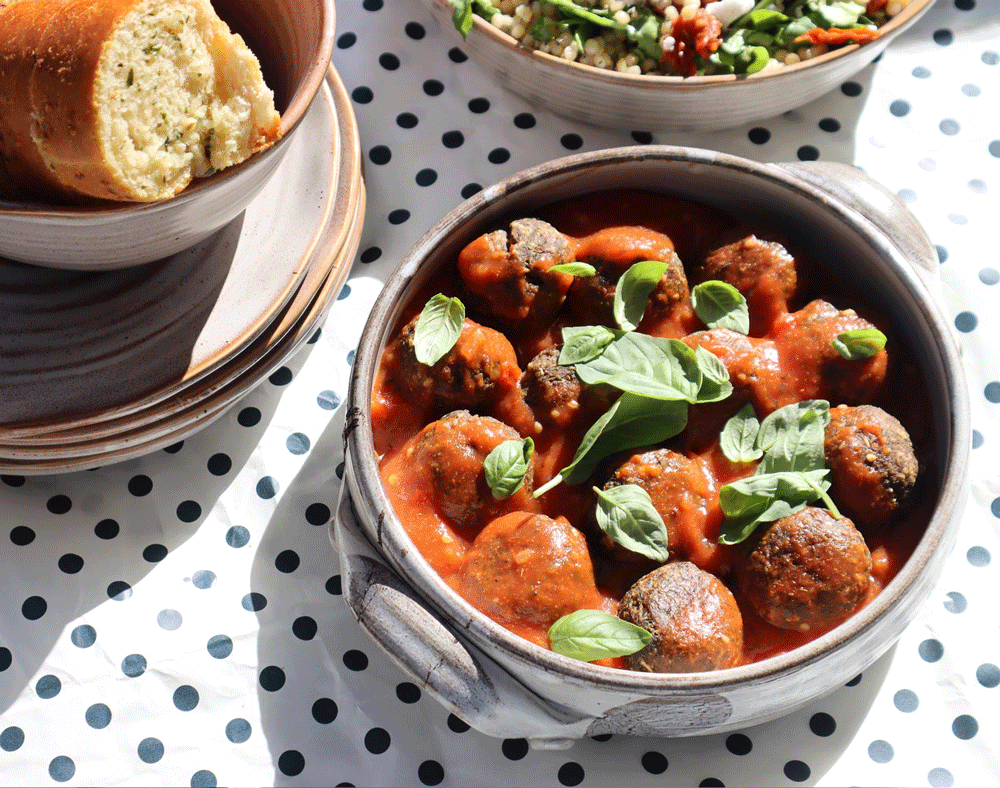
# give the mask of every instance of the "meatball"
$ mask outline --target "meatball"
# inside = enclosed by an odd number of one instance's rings
[[[610,228],[599,231],[578,241],[577,254],[579,260],[595,266],[596,275],[592,277],[579,277],[574,280],[567,297],[567,304],[577,318],[587,323],[614,324],[613,305],[615,289],[618,281],[631,265],[644,260],[656,260],[668,262],[668,268],[650,296],[646,313],[657,320],[667,319],[677,311],[690,309],[688,284],[682,263],[676,254],[671,239],[661,233],[640,226]]]
[[[689,559],[701,552],[707,518],[707,506],[713,497],[714,491],[702,468],[697,462],[669,449],[661,448],[632,455],[614,470],[610,479],[604,486],[605,490],[627,484],[637,485],[649,494],[654,506],[664,521],[668,535],[668,549],[672,557]]]
[[[490,522],[475,539],[457,579],[457,590],[466,600],[491,617],[501,620],[547,628],[559,618],[580,608],[602,608],[602,600],[596,588],[594,572],[585,537],[563,517],[553,519],[545,515],[526,512],[512,512]]]
[[[417,361],[414,345],[415,326],[418,318],[414,318],[403,329],[394,348],[398,383],[424,403],[431,403],[445,411],[460,408],[478,409],[517,388],[521,373],[513,347],[502,333],[466,319],[456,344],[432,367]]]
[[[573,261],[574,255],[570,241],[551,225],[538,219],[529,218],[512,221],[509,231],[499,230],[483,235],[465,247],[459,255],[457,266],[466,287],[487,313],[515,325],[529,318],[541,324],[552,318],[562,303],[573,280],[571,276],[548,271],[552,266]]]
[[[595,418],[610,407],[619,392],[611,387],[603,384],[588,386],[582,383],[572,366],[563,366],[558,363],[561,348],[551,347],[540,352],[527,364],[520,383],[526,402],[539,420],[547,424],[563,427],[580,418]]]
[[[830,470],[831,487],[830,494],[840,508],[861,527],[885,525],[911,506],[918,469],[918,464],[908,432],[897,419],[880,408],[868,404],[856,407],[840,406],[830,410],[830,422],[825,431],[824,454]]]
[[[627,667],[632,670],[651,672],[699,672],[734,667],[741,662],[743,645],[743,622],[737,603],[731,592],[718,578],[688,562],[674,562],[662,566],[639,579],[622,598],[618,610],[619,617],[645,629],[653,635],[652,641],[640,651],[625,657]]]
[[[852,310],[840,310],[824,300],[818,299],[783,319],[774,336],[781,359],[781,367],[791,372],[786,381],[787,388],[776,407],[805,399],[818,398],[828,399],[833,403],[857,404],[873,401],[884,387],[888,358],[884,348],[869,358],[853,360],[844,359],[830,344],[842,332],[876,327]]]
[[[777,627],[805,632],[815,627],[833,624],[847,617],[865,600],[870,590],[872,565],[870,553],[864,539],[849,519],[835,519],[826,509],[807,507],[798,512],[775,522],[766,530],[742,567],[740,574],[740,591],[761,618]]]
[[[767,327],[778,312],[783,311],[795,292],[797,277],[794,259],[781,243],[762,240],[752,234],[742,239],[709,252],[701,269],[701,280],[721,280],[733,286],[747,299],[752,319],[751,333],[758,334]]]
[[[523,486],[508,499],[496,501],[486,480],[483,464],[489,453],[506,440],[520,440],[520,435],[511,427],[491,417],[475,416],[464,410],[450,413],[425,427],[417,437],[408,461],[426,469],[434,504],[440,513],[458,526],[475,529],[499,513],[529,506],[533,481],[533,460],[530,464]]]

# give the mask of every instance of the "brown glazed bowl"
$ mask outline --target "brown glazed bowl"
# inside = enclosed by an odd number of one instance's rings
[[[20,200],[12,186],[3,182],[4,174],[0,170],[0,257],[49,267],[97,271],[117,269],[158,260],[193,246],[240,214],[275,173],[287,149],[287,143],[307,111],[326,76],[334,44],[335,11],[334,0],[213,0],[214,9],[233,31],[241,35],[260,62],[267,85],[274,91],[276,107],[281,114],[281,139],[266,150],[237,165],[195,181],[174,198],[154,203],[124,203],[104,202],[75,206],[49,204]]]
[[[678,736],[725,732],[786,715],[844,684],[883,654],[911,621],[937,581],[953,545],[967,494],[965,483],[971,437],[968,397],[958,347],[942,308],[934,248],[911,214],[895,196],[851,166],[821,163],[763,164],[707,150],[645,145],[580,154],[535,167],[484,190],[448,214],[416,244],[387,283],[363,333],[353,369],[346,432],[346,485],[331,535],[341,556],[346,600],[372,638],[419,684],[475,728],[497,737],[526,737],[537,747],[567,746],[575,738],[607,733]],[[777,226],[827,258],[835,254],[841,269],[829,275],[848,278],[889,316],[909,347],[915,349],[931,395],[937,455],[931,483],[939,491],[925,534],[900,572],[875,599],[835,629],[790,652],[749,665],[707,673],[661,674],[630,672],[572,660],[521,639],[493,622],[454,593],[417,552],[388,501],[373,444],[370,405],[377,364],[403,304],[440,265],[451,265],[460,249],[474,238],[540,206],[618,185],[675,195]]]

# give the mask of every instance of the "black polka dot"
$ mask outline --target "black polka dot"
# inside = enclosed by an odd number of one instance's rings
[[[241,603],[243,608],[249,611],[258,612],[267,606],[267,599],[264,594],[257,592],[252,592],[247,594],[242,598]]]
[[[797,149],[797,156],[799,160],[806,161],[814,161],[819,159],[820,153],[816,147],[811,145],[803,145]]]
[[[259,423],[261,419],[261,411],[255,407],[250,406],[242,409],[237,416],[237,420],[240,426],[247,427],[252,427]]]
[[[441,139],[443,145],[447,148],[454,149],[460,147],[464,144],[465,140],[464,134],[460,131],[456,130],[452,130],[443,134]]]
[[[516,761],[523,759],[528,753],[530,748],[526,739],[522,738],[510,738],[503,741],[501,747],[502,754],[509,760]]]
[[[177,508],[176,513],[178,519],[183,522],[190,523],[197,521],[201,517],[202,511],[201,507],[196,501],[188,500],[180,503]]]
[[[352,99],[357,103],[362,105],[370,103],[374,98],[373,90],[366,86],[359,86],[352,91]]]
[[[841,84],[841,90],[844,95],[850,97],[858,97],[863,91],[863,87],[858,83],[853,81],[849,81]]]
[[[193,687],[189,685],[183,685],[176,688],[172,698],[174,706],[181,711],[190,711],[197,707],[200,697],[198,691]]]
[[[150,563],[157,563],[165,559],[168,554],[168,548],[161,544],[152,544],[144,548],[142,555],[145,560]]]
[[[190,783],[191,788],[217,788],[217,779],[215,774],[209,770],[202,769],[194,773],[191,778]]]
[[[955,0],[954,5],[959,10],[966,11],[970,11],[974,9],[976,4],[974,0]]]
[[[482,190],[482,185],[475,183],[470,183],[463,187],[460,193],[463,199],[468,199]]]
[[[62,688],[61,682],[59,678],[52,674],[48,674],[39,678],[35,686],[35,691],[39,698],[47,700],[52,698],[58,695]]]
[[[516,115],[513,119],[513,123],[517,128],[525,130],[533,128],[536,126],[537,121],[534,115],[530,113],[524,112]]]
[[[995,157],[1000,158],[1000,140],[995,140],[990,142],[987,149],[990,154]]]
[[[302,640],[311,640],[316,634],[318,630],[318,626],[316,622],[312,617],[306,616],[301,616],[294,621],[292,625],[292,631],[295,636]]]
[[[9,726],[0,733],[0,748],[7,752],[12,752],[17,750],[23,745],[25,737],[23,730],[19,727],[15,726]]]
[[[748,736],[738,733],[728,735],[726,742],[727,749],[733,754],[742,756],[748,754],[752,751],[753,747],[752,741]]]
[[[576,762],[571,761],[562,765],[559,769],[557,775],[560,784],[567,786],[575,786],[580,784],[585,778],[585,772],[582,766]]]
[[[47,603],[45,599],[39,596],[31,596],[22,603],[22,614],[26,619],[34,621],[39,619],[44,616],[47,610]]]
[[[439,80],[429,79],[423,83],[422,88],[426,95],[431,96],[437,96],[444,92],[444,85]]]
[[[983,434],[979,431],[973,428],[972,435],[972,449],[979,449],[983,444],[985,439]],[[973,549],[974,550],[978,548],[970,548],[970,555]],[[972,560],[970,556],[970,564]]]
[[[172,444],[168,446],[164,447],[163,452],[170,454],[175,454],[181,451],[184,445],[184,441],[179,441],[179,442]]]
[[[26,482],[26,477],[18,475],[0,474],[0,481],[1,481],[8,486],[15,488],[23,486]]]
[[[410,22],[405,25],[404,30],[407,36],[415,40],[420,40],[424,38],[426,33],[424,26],[416,22]]]
[[[960,332],[967,333],[973,331],[978,325],[978,318],[974,313],[966,311],[957,315],[955,319],[955,326]]]
[[[868,747],[868,755],[872,761],[882,764],[890,762],[894,756],[894,750],[892,746],[889,742],[880,739],[871,742]]]
[[[120,533],[120,526],[114,519],[103,519],[95,525],[94,532],[97,537],[101,539],[108,540],[115,538]]]
[[[438,175],[434,169],[430,168],[425,168],[416,173],[415,180],[418,186],[425,187],[432,185],[437,181]]]
[[[944,646],[938,639],[926,639],[919,644],[918,649],[919,656],[926,662],[933,663],[939,661],[942,657],[944,653]]]
[[[841,122],[833,118],[824,118],[819,121],[818,126],[823,132],[834,133],[840,131],[841,127]]]
[[[348,32],[339,36],[336,43],[338,48],[343,49],[347,49],[354,45],[357,41],[357,36],[352,32]]]
[[[409,112],[403,112],[398,115],[396,119],[397,125],[405,129],[412,129],[418,125],[418,120],[417,116]]]
[[[167,608],[160,611],[157,615],[157,624],[163,629],[169,631],[175,631],[183,624],[183,618],[178,610]]]
[[[809,722],[810,729],[815,735],[823,737],[831,736],[835,731],[837,726],[835,720],[830,714],[823,712],[819,712],[812,715]]]
[[[330,724],[335,720],[338,714],[338,708],[336,703],[332,699],[326,698],[320,698],[313,703],[311,710],[312,715],[315,720],[321,724]]]
[[[346,651],[343,657],[343,661],[346,667],[353,671],[364,671],[368,666],[369,661],[367,656],[364,652],[354,649]]]
[[[961,86],[961,91],[965,96],[970,97],[976,97],[980,95],[982,91],[978,85],[968,83]]]
[[[421,696],[421,691],[417,686],[410,682],[400,682],[396,687],[396,695],[399,700],[404,703],[411,704],[418,702]]]
[[[493,164],[502,164],[507,162],[511,157],[510,151],[507,148],[499,147],[490,151],[488,155],[488,160]]]
[[[603,742],[609,741],[612,737],[613,739],[613,734],[608,733],[606,734],[600,734],[589,737],[594,741]]]
[[[950,118],[945,118],[939,124],[939,128],[942,133],[949,136],[953,136],[959,134],[961,130],[961,126],[957,120]]]
[[[378,755],[383,753],[389,748],[391,741],[390,733],[381,727],[376,727],[369,730],[364,737],[364,743],[366,748],[370,753]]]
[[[279,489],[278,483],[272,476],[264,476],[256,483],[255,491],[258,497],[264,500],[269,500],[275,497]]]
[[[997,65],[1000,61],[1000,53],[987,50],[982,53],[981,60],[985,65]]]
[[[13,544],[20,546],[26,546],[35,540],[36,534],[32,529],[26,526],[15,526],[10,532],[10,539]]]
[[[321,526],[327,524],[331,517],[331,510],[327,505],[321,502],[316,502],[308,506],[305,510],[305,518],[307,523],[316,526]]]
[[[437,760],[426,760],[421,763],[418,768],[418,777],[421,784],[430,786],[439,785],[444,779],[445,774],[443,766]]]
[[[908,101],[902,100],[894,100],[889,107],[889,112],[896,117],[903,117],[910,113],[911,107]]]
[[[486,112],[490,109],[491,105],[488,99],[481,97],[471,99],[468,103],[468,108],[472,113],[481,114]]]
[[[641,758],[641,764],[645,771],[651,774],[658,775],[663,773],[668,767],[669,763],[667,758],[661,753],[657,751],[646,751]]]
[[[140,654],[131,654],[122,659],[121,668],[123,674],[131,678],[135,678],[141,676],[145,671],[147,667],[147,662],[144,656]]]
[[[106,704],[101,703],[97,703],[89,706],[85,713],[85,722],[92,728],[99,730],[105,728],[110,724],[112,717],[112,713],[110,709]]]
[[[212,475],[218,476],[222,476],[228,473],[232,467],[232,460],[226,453],[216,453],[211,456],[207,463],[207,468]]]
[[[976,669],[976,677],[978,682],[983,686],[990,689],[997,687],[1000,683],[1000,667],[991,663],[984,663]]]
[[[904,713],[912,713],[919,707],[919,698],[912,690],[906,689],[901,689],[894,694],[893,699],[893,703],[898,710]]]
[[[161,741],[157,738],[149,737],[141,741],[137,748],[138,757],[144,762],[150,764],[158,762],[162,759],[164,752],[164,747]]]
[[[457,733],[462,733],[467,732],[470,728],[470,726],[454,714],[449,714],[447,721],[447,725],[450,730]]]
[[[214,659],[224,659],[231,655],[234,645],[231,638],[223,634],[211,636],[206,645],[207,651]]]
[[[968,740],[974,738],[980,729],[976,718],[970,715],[960,715],[953,720],[952,725],[952,731],[956,737],[962,740]]]
[[[375,165],[385,165],[390,161],[392,156],[390,148],[385,145],[375,145],[369,152],[369,158]]]
[[[927,777],[929,783],[932,788],[951,788],[954,783],[954,778],[950,771],[941,767],[930,770]]]
[[[939,46],[948,46],[952,44],[954,40],[954,36],[951,30],[947,29],[939,29],[933,32],[933,39]]]
[[[95,628],[90,625],[79,625],[71,631],[70,639],[73,645],[79,648],[88,648],[96,642],[97,633]]]
[[[768,129],[761,127],[756,127],[749,130],[748,135],[748,139],[753,143],[759,145],[767,144],[771,137],[771,133]]]
[[[240,718],[236,718],[227,723],[225,731],[228,740],[234,743],[242,743],[247,741],[250,737],[252,733],[252,726],[246,719]]]
[[[295,571],[300,565],[300,559],[298,555],[294,550],[288,549],[279,553],[275,560],[275,566],[277,570],[283,573],[290,573]]]
[[[232,526],[227,531],[225,539],[227,544],[231,547],[238,548],[245,546],[249,542],[250,534],[248,530],[243,526]]]
[[[13,660],[12,653],[7,647],[0,647],[0,672],[6,671],[11,665]]]
[[[343,475],[345,463],[343,462],[338,463],[335,469],[336,474],[338,479],[343,479]]]
[[[396,209],[387,214],[387,219],[391,225],[399,225],[404,223],[410,219],[410,211],[403,209]]]
[[[290,383],[293,378],[293,374],[290,368],[284,366],[280,367],[271,374],[268,379],[271,384],[277,386],[284,386]]]
[[[284,685],[286,681],[286,677],[285,673],[280,667],[274,666],[268,666],[261,670],[259,677],[259,682],[262,688],[270,692],[274,692],[280,690]]]
[[[962,594],[958,592],[947,592],[948,599],[944,602],[944,606],[947,611],[956,614],[962,613],[967,609],[968,603],[966,597]]]
[[[448,51],[448,56],[451,61],[455,63],[462,63],[468,60],[468,56],[460,49],[455,46]]]
[[[340,396],[336,392],[329,390],[323,390],[317,397],[317,402],[320,408],[330,411],[335,410],[339,407],[341,400]]]
[[[845,684],[846,687],[854,687],[860,684],[863,678],[863,674],[859,674]]]
[[[653,143],[653,137],[651,133],[642,131],[632,131],[631,134],[632,139],[637,143],[643,145],[648,145]]]
[[[197,589],[205,590],[211,587],[217,578],[214,572],[207,570],[197,570],[192,576],[192,583]]]
[[[54,514],[60,515],[68,513],[72,507],[72,501],[67,495],[56,495],[48,499],[47,504],[48,511]]]
[[[579,150],[583,145],[583,139],[579,134],[573,133],[569,133],[562,136],[560,139],[562,146],[568,150]]]
[[[57,782],[66,782],[72,779],[75,774],[76,768],[74,761],[70,757],[61,755],[52,759],[49,765],[48,770],[50,777]]]
[[[699,788],[725,788],[725,783],[717,778],[706,778],[699,782]]]
[[[381,67],[389,71],[394,71],[400,68],[400,59],[395,54],[389,53],[384,53],[379,56],[379,63]]]
[[[1000,382],[990,382],[984,389],[984,395],[987,400],[992,403],[1000,403]]]
[[[329,594],[338,596],[342,594],[342,582],[340,574],[329,577],[325,584],[325,589]]]
[[[280,754],[278,761],[278,768],[285,776],[297,776],[305,769],[305,759],[301,752],[294,750],[288,750]]]
[[[944,264],[948,260],[949,256],[948,250],[944,247],[940,245],[936,245],[935,248],[938,257],[939,263]]]
[[[788,779],[797,782],[803,782],[809,779],[811,772],[810,767],[804,762],[797,760],[791,760],[784,764],[783,772]]]
[[[79,555],[72,553],[67,553],[60,557],[58,561],[58,566],[61,571],[67,574],[75,574],[81,571],[84,565],[84,559]]]
[[[153,482],[151,478],[145,475],[136,475],[130,479],[127,486],[128,490],[133,496],[140,497],[148,495],[153,490]]]

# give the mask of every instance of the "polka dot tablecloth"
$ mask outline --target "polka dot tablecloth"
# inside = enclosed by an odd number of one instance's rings
[[[1000,783],[1000,458],[1000,369],[995,348],[1000,322],[1000,265],[996,237],[1000,184],[1000,7],[998,0],[943,0],[857,77],[794,112],[722,133],[671,135],[587,127],[537,110],[491,81],[456,40],[413,0],[344,0],[339,5],[335,63],[353,98],[365,154],[368,210],[358,259],[324,329],[292,360],[204,432],[145,458],[92,471],[49,477],[0,477],[0,783],[7,785],[510,785],[987,785]],[[370,307],[398,260],[427,229],[466,196],[518,170],[567,153],[639,142],[697,145],[766,161],[829,160],[856,164],[902,197],[928,230],[939,252],[946,310],[962,340],[971,390],[974,427],[970,502],[943,577],[918,618],[883,659],[828,697],[784,719],[729,734],[677,740],[598,736],[557,752],[531,751],[524,740],[496,740],[478,734],[411,683],[361,632],[343,602],[339,568],[326,531],[341,485],[343,405],[354,349]]]

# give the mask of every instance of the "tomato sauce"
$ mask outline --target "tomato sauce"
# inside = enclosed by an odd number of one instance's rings
[[[931,484],[933,456],[929,397],[921,395],[922,377],[916,363],[887,318],[842,283],[832,284],[823,268],[772,228],[745,225],[729,215],[672,198],[635,191],[615,191],[575,199],[545,209],[537,215],[569,237],[575,259],[599,258],[620,264],[621,273],[638,258],[663,259],[675,252],[685,264],[691,287],[698,281],[691,266],[720,244],[754,232],[759,238],[779,238],[793,254],[799,278],[795,295],[789,300],[778,283],[763,277],[751,298],[752,329],[749,336],[707,332],[686,299],[644,318],[639,331],[703,346],[723,359],[735,388],[734,396],[719,403],[691,405],[685,430],[667,445],[696,462],[703,503],[679,518],[685,557],[735,588],[731,573],[747,552],[747,545],[725,546],[717,542],[724,518],[717,501],[720,487],[754,472],[754,463],[735,465],[720,452],[718,436],[727,419],[749,400],[760,418],[783,405],[814,398],[878,404],[897,417],[909,432],[920,458],[922,499],[902,524],[864,531],[873,561],[870,601],[900,570],[922,535],[935,497]],[[467,561],[475,539],[486,523],[456,524],[435,501],[433,474],[412,459],[423,428],[450,409],[414,397],[401,382],[403,373],[391,342],[381,360],[372,397],[372,418],[381,471],[390,500],[418,550],[449,585],[487,615],[528,640],[547,647],[547,624],[505,612],[467,582]],[[599,471],[592,480],[576,485],[560,484],[536,499],[522,489],[507,506],[497,505],[497,518],[516,511],[564,519],[587,535],[598,595],[590,597],[569,583],[564,594],[581,596],[576,607],[598,607],[614,614],[618,601],[633,582],[657,565],[648,559],[600,548],[600,534],[593,524],[594,495],[591,487],[604,483]],[[405,307],[392,336],[417,315],[433,293],[462,297],[472,321],[501,330],[513,346],[521,371],[539,351],[560,343],[563,326],[596,324],[566,307],[559,310],[553,319],[521,321],[516,325],[486,312],[466,291],[454,268],[440,271]],[[559,429],[534,423],[514,380],[509,389],[480,410],[534,439],[533,482],[535,490],[570,463],[583,435],[597,416],[574,419]],[[862,365],[829,355],[827,336],[814,333],[816,315],[838,314],[834,322],[850,329],[858,318],[853,310],[889,336],[887,348]],[[803,632],[779,629],[762,620],[741,600],[744,632],[743,664],[785,652],[821,635],[829,627]],[[540,576],[545,567],[530,567],[531,551],[519,550],[510,558],[524,577]],[[475,276],[489,284],[489,269],[477,268]],[[816,299],[833,298],[834,307]]]

